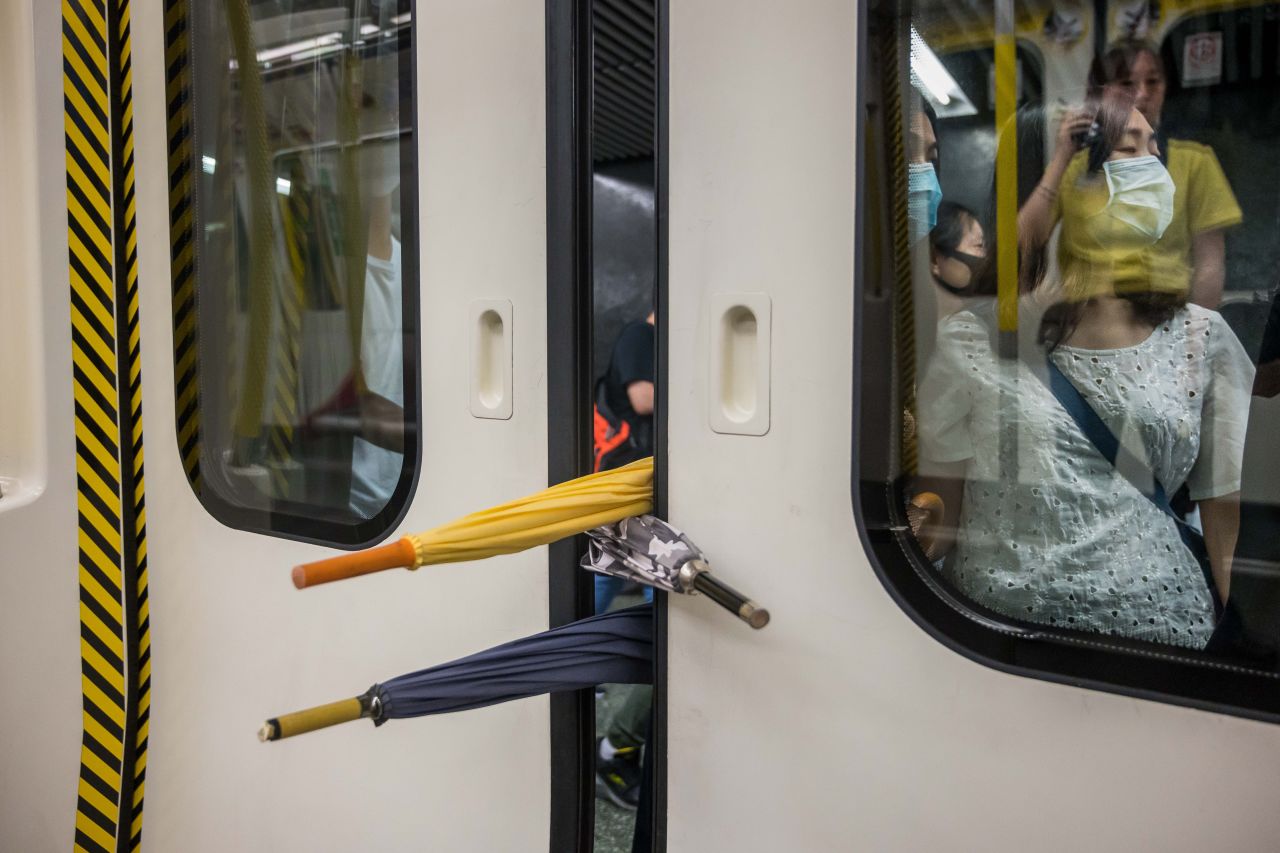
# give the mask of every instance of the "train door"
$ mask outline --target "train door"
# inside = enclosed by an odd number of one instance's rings
[[[751,632],[695,597],[670,600],[667,682],[667,842],[669,850],[1026,849],[1260,849],[1273,846],[1277,823],[1257,793],[1274,789],[1280,738],[1273,724],[1241,717],[1275,718],[1274,672],[1170,643],[1143,643],[1079,631],[1070,604],[1058,623],[1028,621],[1027,610],[996,612],[948,589],[951,564],[938,563],[912,538],[903,485],[916,473],[917,436],[932,428],[914,370],[930,357],[909,344],[938,326],[915,317],[938,292],[927,261],[913,268],[911,223],[938,201],[924,177],[940,175],[943,199],[1007,200],[1017,187],[999,130],[1032,95],[1050,105],[1082,102],[1089,61],[1144,20],[1159,41],[1190,14],[1180,3],[1109,6],[1095,21],[1096,4],[729,3],[669,4],[663,225],[669,261],[660,294],[669,516],[707,551],[713,566],[771,609],[768,629]],[[1181,39],[1169,43],[1186,87],[1274,77],[1272,29],[1251,39],[1217,20],[1197,23],[1189,63]],[[931,393],[964,392],[971,366],[961,353],[955,381]],[[1257,52],[1221,61],[1222,32]],[[984,316],[1002,331],[1016,287]],[[1002,262],[1019,272],[1011,231],[1001,231]],[[1260,116],[1233,132],[1268,138]],[[1251,192],[1248,168],[1229,178],[1241,193]],[[978,63],[953,55],[967,46],[987,51]],[[975,324],[973,346],[996,348]],[[1124,574],[1130,566],[1118,558],[1100,569]],[[930,140],[915,118],[941,128]],[[1259,213],[1257,228],[1274,228],[1274,218]],[[1044,385],[1023,385],[1053,403]],[[1208,101],[1186,112],[1204,119]],[[1145,16],[1163,6],[1159,27]],[[1213,143],[1227,150],[1229,129]],[[1229,215],[1209,224],[1230,229]]]
[[[149,759],[149,843],[162,850],[205,842],[209,849],[333,849],[344,846],[535,849],[547,843],[549,715],[545,703],[519,703],[505,712],[451,717],[444,724],[341,733],[331,740],[264,746],[246,736],[266,709],[300,706],[386,675],[408,671],[547,627],[546,553],[528,553],[487,565],[297,592],[286,582],[289,565],[322,553],[324,541],[350,546],[420,528],[547,485],[545,12],[543,4],[356,3],[316,4],[249,3],[270,134],[296,121],[298,133],[273,145],[270,177],[276,227],[310,216],[331,239],[302,258],[279,252],[277,262],[301,266],[312,291],[304,294],[302,346],[312,355],[315,387],[308,404],[314,436],[292,436],[298,450],[278,464],[269,429],[250,476],[268,478],[254,490],[299,489],[321,518],[359,516],[345,543],[316,529],[271,531],[315,541],[295,543],[261,530],[261,515],[241,529],[204,509],[185,470],[185,406],[153,405],[149,433],[182,451],[151,454],[154,718],[183,720],[183,727],[154,726]],[[172,380],[183,395],[182,320],[176,320],[173,173],[163,167],[174,142],[173,5],[152,3],[135,13],[135,75],[139,162],[139,196],[146,373],[159,389]],[[223,82],[231,61],[243,68],[232,4],[192,4],[189,14],[191,136],[207,187],[217,186],[221,144],[245,174],[227,182],[253,180],[252,132],[239,136],[225,124],[253,121],[243,87],[238,117]],[[342,434],[351,415],[403,421],[398,443]],[[361,254],[364,245],[363,300],[340,270]],[[238,475],[235,441],[204,453],[204,466],[230,452],[225,469]],[[253,210],[241,206],[217,218],[251,228]],[[217,344],[199,340],[202,370],[215,369]],[[208,63],[209,42],[221,39],[218,68]],[[252,242],[238,262],[253,276]],[[382,479],[364,487],[360,464]],[[350,356],[340,350],[358,334],[364,338]],[[373,394],[373,408],[343,399]],[[208,384],[242,381],[234,371]],[[265,518],[287,520],[276,504]],[[336,767],[351,785],[335,786]],[[299,182],[315,189],[299,200]]]
[[[5,143],[9,179],[31,204],[3,229],[40,302],[12,307],[42,320],[4,338],[6,383],[29,396],[9,398],[45,427],[5,420],[5,455],[40,468],[44,433],[48,463],[40,477],[6,466],[0,518],[6,569],[5,682],[30,687],[3,691],[7,738],[5,846],[88,849],[280,850],[360,848],[537,849],[547,844],[549,792],[548,704],[533,700],[425,725],[339,732],[298,743],[260,744],[254,732],[273,713],[345,696],[377,681],[547,627],[548,558],[542,550],[474,566],[298,591],[288,581],[292,564],[418,529],[547,485],[547,53],[544,3],[87,1],[7,7],[4,31],[16,73],[6,77]],[[140,438],[145,423],[145,500]]]
[[[3,601],[0,714],[7,732],[2,743],[8,757],[1,773],[6,793],[0,808],[7,844],[15,849],[67,848],[73,832],[77,770],[80,766],[81,694],[79,594],[77,578],[75,439],[71,377],[72,334],[68,301],[66,240],[42,240],[42,234],[65,235],[67,227],[61,109],[43,110],[40,104],[61,103],[60,68],[38,63],[37,33],[56,34],[29,4],[8,4],[0,15],[5,85],[0,88],[0,109],[6,117],[0,132],[0,152],[10,167],[3,170],[3,193],[12,201],[0,216],[2,251],[11,277],[0,290],[3,315],[11,320],[0,340],[0,384],[5,398],[0,435],[0,596]],[[42,695],[33,707],[32,690]]]

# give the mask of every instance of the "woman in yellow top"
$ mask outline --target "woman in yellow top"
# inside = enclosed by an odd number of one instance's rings
[[[1107,204],[1108,190],[1094,179],[1101,165],[1090,163],[1088,151],[1079,148],[1096,129],[1094,108],[1068,114],[1060,124],[1054,155],[1037,187],[1018,213],[1020,240],[1034,247],[1045,245],[1056,222],[1063,221],[1058,256],[1064,277],[1070,276],[1074,263],[1088,263],[1091,274],[1104,274],[1117,283],[1140,282],[1142,287],[1187,296],[1189,302],[1216,309],[1221,299],[1225,277],[1225,229],[1240,223],[1243,215],[1214,152],[1207,145],[1169,138],[1157,151],[1176,187],[1172,216],[1159,239],[1140,252],[1111,242],[1101,246],[1083,226],[1084,220]],[[1166,91],[1166,77],[1157,50],[1142,41],[1123,41],[1112,47],[1090,70],[1090,99],[1096,102],[1113,97],[1129,97],[1152,128],[1159,132]]]

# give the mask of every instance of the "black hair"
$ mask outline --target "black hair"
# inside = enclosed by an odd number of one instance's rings
[[[956,251],[969,229],[971,223],[978,222],[977,216],[972,210],[954,201],[944,200],[938,206],[936,224],[930,234],[930,243],[935,253],[946,255]]]
[[[940,140],[937,114],[933,106],[926,100],[921,98],[922,111],[929,122],[933,131],[936,140]],[[935,171],[940,180],[942,173],[941,162],[941,147],[940,142],[933,163]]]
[[[1017,207],[1019,211],[1034,191],[1046,169],[1045,155],[1047,127],[1046,109],[1035,105],[1027,105],[1017,109],[1014,119],[1006,123],[998,134],[997,147],[1012,144],[1017,145]],[[993,168],[991,176],[986,215],[978,220],[984,231],[986,261],[975,273],[970,289],[972,295],[995,296],[998,291],[998,242],[997,178]],[[1020,292],[1028,292],[1040,283],[1048,269],[1047,246],[1034,247],[1018,241],[1018,275]]]
[[[1088,156],[1087,170],[1091,175],[1102,171],[1104,164],[1124,137],[1130,117],[1134,109],[1134,98],[1131,94],[1113,93],[1103,97],[1092,103],[1095,114],[1094,120],[1096,131],[1090,135],[1087,146]]]
[[[935,109],[929,101],[922,95],[917,93],[910,99],[929,124],[934,135],[935,141],[939,139],[938,117]],[[932,162],[936,174],[941,177],[940,151]]]
[[[1159,50],[1152,43],[1139,39],[1123,39],[1114,43],[1102,56],[1094,58],[1089,69],[1087,81],[1088,95],[1091,99],[1101,99],[1103,90],[1107,84],[1129,79],[1138,58],[1144,54],[1150,55],[1163,76],[1167,79],[1167,73]]]
[[[1114,295],[1129,302],[1134,316],[1148,325],[1157,327],[1167,322],[1188,303],[1186,293],[1148,291],[1120,292]],[[1071,336],[1080,323],[1087,301],[1065,300],[1054,304],[1045,311],[1039,331],[1039,340],[1051,352]]]

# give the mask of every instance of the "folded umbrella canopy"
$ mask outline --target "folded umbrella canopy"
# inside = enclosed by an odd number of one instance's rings
[[[652,460],[651,456],[615,470],[584,476],[510,502],[467,515],[423,533],[408,535],[390,544],[294,567],[292,577],[295,587],[301,588],[392,568],[415,569],[423,565],[481,559],[526,550],[652,509]]]
[[[581,689],[604,683],[652,683],[653,633],[652,605],[643,605],[588,618],[517,640],[456,660],[378,683],[360,696],[267,720],[258,734],[262,741],[272,741],[368,716],[378,725],[390,720],[466,710],[546,693]]]
[[[675,593],[690,594],[702,593],[756,629],[762,628],[769,623],[770,612],[711,575],[705,554],[679,530],[661,519],[646,514],[628,518],[587,531],[591,545],[581,561],[582,568],[598,573],[622,578]]]

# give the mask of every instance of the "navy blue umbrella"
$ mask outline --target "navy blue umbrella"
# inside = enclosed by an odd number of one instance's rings
[[[261,740],[275,740],[368,716],[379,726],[387,720],[461,711],[546,693],[581,689],[604,683],[652,683],[652,606],[648,604],[598,615],[491,648],[473,655],[377,683],[361,696],[267,720],[259,734]]]

